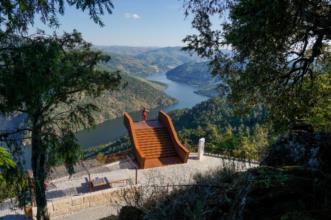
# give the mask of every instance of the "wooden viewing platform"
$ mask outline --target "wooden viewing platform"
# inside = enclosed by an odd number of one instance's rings
[[[174,127],[170,117],[164,112],[160,111],[159,115],[158,120],[150,120],[146,121],[134,122],[131,117],[128,113],[124,113],[124,122],[129,132],[139,166],[140,169],[149,168],[163,166],[171,164],[186,163],[189,155],[189,152],[184,145],[181,144],[178,138]]]

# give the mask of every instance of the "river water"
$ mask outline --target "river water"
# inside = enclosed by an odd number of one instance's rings
[[[111,120],[109,120],[97,125],[96,127],[91,129],[83,130],[77,133],[77,138],[80,145],[84,148],[105,144],[114,141],[127,134],[127,131],[123,123],[123,117],[119,117]],[[166,84],[167,88],[165,89],[165,93],[173,98],[177,99],[177,103],[173,105],[163,108],[167,112],[178,109],[186,108],[190,108],[199,103],[208,99],[208,97],[197,94],[193,92],[197,89],[191,86],[173,81],[168,79],[165,74],[155,74],[148,77],[148,80],[160,82]],[[148,113],[148,118],[156,118],[160,109],[161,108],[153,109]],[[140,120],[141,112],[131,112],[130,114],[134,120]]]

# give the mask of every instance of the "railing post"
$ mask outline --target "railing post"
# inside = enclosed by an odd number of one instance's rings
[[[198,150],[198,159],[201,160],[203,159],[204,155],[205,139],[206,138],[201,138],[199,139]]]

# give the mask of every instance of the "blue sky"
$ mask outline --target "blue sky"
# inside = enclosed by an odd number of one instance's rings
[[[185,19],[183,7],[183,1],[179,0],[113,0],[114,6],[113,14],[103,16],[101,20],[105,23],[105,27],[101,27],[93,22],[89,17],[87,12],[79,11],[72,7],[65,7],[65,16],[61,16],[59,20],[61,24],[60,28],[56,30],[59,34],[65,31],[69,32],[75,29],[81,32],[86,40],[96,45],[117,45],[140,46],[183,46],[182,39],[188,34],[194,32],[191,27],[191,19]],[[48,32],[52,32],[38,20],[32,29],[40,28]]]

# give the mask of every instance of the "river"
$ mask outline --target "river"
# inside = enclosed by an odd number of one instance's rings
[[[122,117],[109,120],[97,125],[95,128],[83,130],[77,133],[77,138],[80,145],[84,148],[105,144],[114,141],[127,134],[127,130],[124,126]],[[168,79],[165,74],[155,74],[146,78],[149,80],[163,83],[167,85],[167,88],[165,89],[165,93],[173,98],[177,99],[177,103],[173,105],[169,106],[164,109],[167,112],[178,109],[186,108],[190,108],[199,103],[208,99],[208,97],[197,94],[193,92],[197,89],[185,84],[176,82]],[[160,108],[153,109],[148,113],[149,118],[156,118]],[[140,120],[140,112],[131,112],[130,114],[134,120]]]

